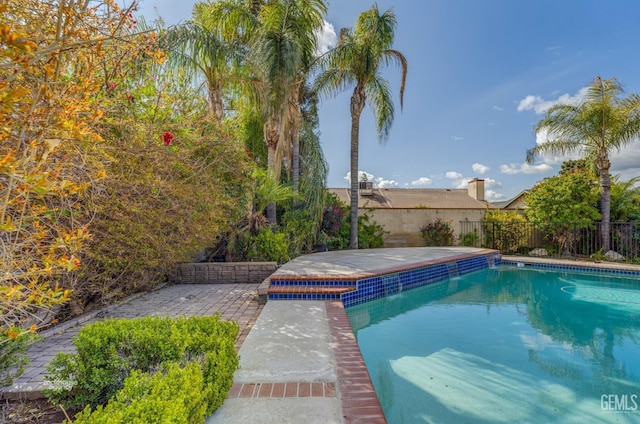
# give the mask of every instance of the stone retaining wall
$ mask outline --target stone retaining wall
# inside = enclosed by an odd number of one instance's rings
[[[278,266],[275,262],[234,262],[229,263],[221,262],[212,262],[210,263],[184,263],[176,265],[176,269],[172,278],[173,282],[180,284],[206,284],[253,283],[261,283],[273,273],[277,270]]]

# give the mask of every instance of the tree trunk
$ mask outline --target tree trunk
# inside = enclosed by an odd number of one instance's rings
[[[602,161],[602,166],[599,167],[600,177],[600,185],[601,195],[600,199],[601,215],[601,240],[603,253],[609,252],[610,248],[610,193],[611,185],[609,169],[610,167],[610,162],[607,158]]]
[[[300,190],[300,137],[298,131],[294,131],[292,135],[292,175],[293,193],[298,195]],[[294,207],[298,207],[300,203],[300,199],[294,199],[293,201]]]
[[[350,235],[350,240],[349,249],[358,249],[358,217],[359,183],[359,177],[358,173],[359,169],[358,163],[359,143],[359,125],[361,113],[364,107],[366,97],[363,86],[357,85],[351,99],[351,112],[352,122],[351,126],[350,171],[351,192]]]
[[[294,90],[292,97],[292,102],[294,109],[294,122],[291,127],[292,147],[292,174],[293,191],[295,195],[299,194],[300,182],[300,134],[302,123],[302,119],[298,95],[298,91]],[[294,199],[294,206],[298,206],[300,202],[298,199]]]
[[[273,173],[272,176],[277,179],[280,176],[275,173],[279,173],[280,167],[277,166],[276,161],[276,150],[278,145],[280,134],[280,126],[277,118],[271,118],[264,126],[264,138],[267,145],[268,155],[268,161],[267,165],[269,170]],[[276,206],[274,202],[272,202],[267,205],[266,212],[268,222],[273,229],[277,223],[277,217]]]
[[[217,124],[221,124],[224,116],[224,108],[222,96],[222,88],[218,85],[214,88],[209,88],[209,104],[210,110],[214,119]]]

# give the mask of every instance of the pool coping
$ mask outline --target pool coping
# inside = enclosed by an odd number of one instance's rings
[[[340,300],[330,300],[325,302],[330,334],[332,339],[334,356],[336,364],[337,379],[336,384],[345,424],[357,424],[361,423],[382,424],[387,422],[377,394],[353,331],[344,306]]]
[[[509,266],[516,266],[520,263],[526,266],[541,269],[559,269],[569,271],[581,271],[601,273],[611,273],[617,275],[627,275],[640,277],[640,265],[614,262],[600,262],[578,261],[567,259],[555,259],[551,258],[545,259],[533,257],[526,257],[502,255],[502,264]]]
[[[499,251],[494,249],[477,248],[473,253],[460,253],[450,256],[441,258],[419,261],[404,265],[386,266],[370,271],[353,272],[346,274],[340,274],[328,275],[320,271],[302,274],[284,273],[282,267],[269,277],[271,281],[282,282],[332,282],[336,281],[353,283],[363,279],[384,275],[413,270],[471,258],[481,256],[495,254],[499,255]]]

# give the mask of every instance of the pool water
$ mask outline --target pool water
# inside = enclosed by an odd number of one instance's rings
[[[383,409],[389,423],[584,423],[596,422],[640,423],[640,282],[636,279],[605,275],[502,266],[478,271],[367,303],[348,308],[347,313]]]

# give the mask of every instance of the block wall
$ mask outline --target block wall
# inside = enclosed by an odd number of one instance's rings
[[[278,267],[275,262],[242,262],[234,263],[212,262],[210,263],[183,263],[176,266],[172,281],[179,284],[220,284],[243,283],[260,283],[272,274]]]

